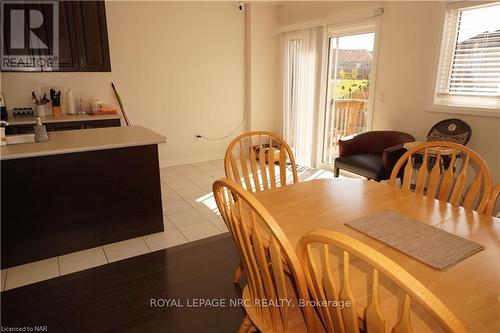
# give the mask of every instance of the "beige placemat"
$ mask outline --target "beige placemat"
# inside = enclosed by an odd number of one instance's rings
[[[484,246],[412,219],[391,210],[384,210],[384,211],[349,222],[345,224],[406,254],[434,268],[441,270],[446,270],[470,256],[484,249]]]

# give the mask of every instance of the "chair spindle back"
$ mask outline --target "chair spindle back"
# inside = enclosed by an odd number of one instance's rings
[[[389,181],[389,185],[395,186],[399,171],[404,167],[401,188],[429,197],[450,203],[454,206],[458,206],[483,212],[486,206],[491,187],[491,174],[484,160],[476,153],[467,147],[452,142],[437,141],[419,144],[408,151],[398,160],[393,170]]]
[[[327,332],[331,333],[338,332],[357,333],[361,331],[371,333],[386,332],[386,318],[380,297],[381,281],[382,275],[392,281],[403,294],[404,299],[401,314],[392,328],[391,332],[409,333],[413,331],[410,319],[412,315],[412,302],[417,302],[446,332],[465,332],[465,328],[443,303],[428,289],[400,266],[374,249],[359,241],[341,233],[329,230],[315,230],[302,238],[300,243],[301,259],[313,299],[324,304],[337,304],[341,301],[350,305],[345,307],[325,306],[318,307],[319,311],[319,316]],[[360,260],[368,265],[371,275],[371,281],[366,281],[367,285],[364,289],[369,295],[363,318],[358,315],[358,304],[353,292],[354,286],[351,281],[361,281],[353,268],[355,260]],[[341,250],[337,264],[332,258],[334,250]],[[355,286],[359,291],[359,285]]]
[[[250,315],[252,323],[265,322],[273,326],[273,332],[286,332],[290,308],[286,305],[282,306],[259,306],[259,300],[268,300],[289,299],[291,295],[287,286],[287,275],[291,280],[298,298],[309,299],[306,280],[297,256],[287,239],[273,218],[269,213],[251,193],[245,190],[238,184],[228,179],[223,179],[215,182],[213,186],[214,195],[220,212],[232,233],[248,278],[248,288],[251,300],[250,304],[255,307],[258,318],[254,318]],[[311,308],[301,308],[307,328],[314,326],[314,316]]]
[[[247,190],[254,193],[283,186],[289,183],[297,183],[298,179],[297,168],[292,150],[286,142],[280,137],[272,132],[262,131],[244,133],[232,141],[227,149],[224,162],[226,177],[241,185]]]
[[[487,207],[485,213],[488,215],[496,216],[499,212],[495,212],[495,209],[497,205],[498,200],[500,197],[500,183],[495,186],[495,187],[492,191],[489,198]]]

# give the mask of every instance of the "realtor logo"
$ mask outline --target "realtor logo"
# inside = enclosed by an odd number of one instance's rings
[[[51,71],[58,70],[59,48],[59,14],[58,1],[51,0],[47,1],[24,1],[6,0],[1,2],[1,36],[2,40],[1,47],[1,67],[2,71]]]

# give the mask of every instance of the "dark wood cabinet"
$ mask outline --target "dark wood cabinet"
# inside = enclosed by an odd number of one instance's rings
[[[111,68],[108,39],[105,4],[104,0],[92,1],[58,1],[59,20],[59,48],[58,57],[59,67],[58,72],[110,72]],[[2,22],[4,26],[3,36],[7,44],[10,39],[10,21]],[[49,71],[41,67],[19,67],[17,71],[42,72]],[[51,9],[40,6],[39,10],[45,15],[51,15]],[[37,32],[42,35],[44,40],[52,38],[43,31]],[[29,6],[19,3],[19,9],[23,9],[23,6]],[[38,53],[43,54],[42,50]],[[30,51],[34,55],[34,51]]]
[[[59,1],[59,7],[60,19],[59,24],[60,28],[59,32],[60,36],[59,44],[60,52],[60,67],[59,71],[66,71],[71,72],[75,71],[90,72],[110,72],[111,68],[107,28],[105,5],[104,1]]]
[[[2,269],[90,248],[163,231],[163,217],[161,195],[161,185],[157,144],[140,146],[14,159],[1,161],[0,181],[1,185],[1,233],[0,252]]]
[[[75,3],[74,10],[78,52],[80,59],[80,70],[90,72],[111,71],[109,52],[105,7],[103,1],[82,1]]]
[[[79,55],[77,47],[77,43],[76,30],[74,25],[75,19],[74,17],[73,2],[69,1],[64,1],[59,3],[59,71],[67,72],[80,71],[79,60]]]
[[[117,118],[115,119],[86,120],[78,121],[48,122],[45,123],[47,132],[75,130],[95,128],[113,127],[117,127],[121,126],[121,121]],[[34,133],[34,129],[32,124],[28,125],[25,124],[21,125],[10,125],[6,127],[6,135],[23,134]]]
[[[82,122],[75,122],[70,122],[50,123],[46,123],[46,129],[48,132],[61,131],[73,130],[84,129],[84,123]]]
[[[34,129],[33,126],[35,125],[16,125],[14,126],[7,126],[5,130],[5,131],[7,135],[16,134],[27,134],[34,133]]]
[[[120,119],[105,119],[101,120],[89,121],[85,122],[85,128],[98,128],[113,127],[117,127],[121,126]]]

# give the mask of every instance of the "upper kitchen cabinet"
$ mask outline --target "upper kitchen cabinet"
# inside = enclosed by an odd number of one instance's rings
[[[40,11],[48,22],[58,22],[58,31],[54,32],[54,38],[58,35],[58,58],[59,72],[111,72],[111,67],[108,40],[105,5],[104,1],[58,1],[58,20],[52,20],[54,8],[49,6],[21,3],[14,5],[17,11],[24,10],[25,14],[24,22],[27,26],[30,19],[29,14],[30,10]],[[54,54],[53,49],[57,43],[53,43],[51,34],[43,26],[32,30],[41,41],[49,45],[47,49],[32,49],[12,50],[9,54],[15,55],[22,52],[37,56],[48,54]],[[6,71],[21,71],[38,72],[55,71],[46,67],[27,66],[13,69],[1,70]],[[4,23],[4,38],[6,45],[10,45],[10,21]],[[26,36],[24,45],[28,45]]]
[[[77,46],[77,38],[74,24],[75,22],[73,6],[73,2],[66,1],[60,2],[59,6],[59,71],[68,72],[80,71],[80,67],[79,54]]]
[[[76,30],[77,46],[79,58],[79,65],[80,71],[91,72],[107,72],[111,71],[107,29],[105,6],[104,1],[81,1],[77,2],[73,2],[74,25]]]
[[[109,50],[105,6],[104,1],[59,1],[59,72],[110,72],[111,68]]]

